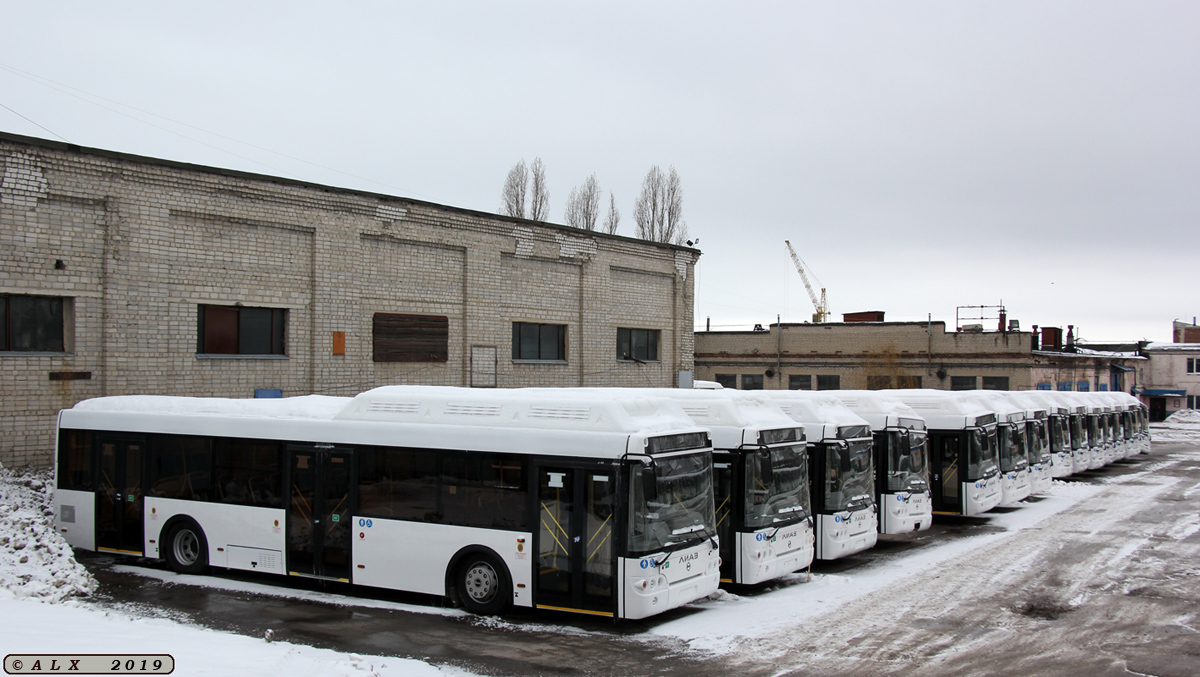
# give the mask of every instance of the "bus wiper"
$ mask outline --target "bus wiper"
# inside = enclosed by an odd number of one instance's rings
[[[661,561],[658,562],[657,568],[660,570],[665,566],[671,556],[683,548],[696,544],[696,541],[685,540],[680,542],[668,544],[668,548],[665,552]],[[693,525],[693,527],[677,530],[672,534],[679,533],[694,533],[698,531],[703,531],[703,536],[700,540],[709,540],[713,545],[715,550],[718,546],[715,540],[716,532],[709,531],[704,525]]]

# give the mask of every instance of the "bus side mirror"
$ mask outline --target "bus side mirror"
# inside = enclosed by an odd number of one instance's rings
[[[763,483],[768,485],[773,483],[773,464],[770,450],[764,449],[759,451],[759,459],[760,473],[762,477]]]
[[[654,465],[643,465],[641,469],[641,479],[644,499],[648,502],[657,500],[658,494],[658,487],[656,474]]]

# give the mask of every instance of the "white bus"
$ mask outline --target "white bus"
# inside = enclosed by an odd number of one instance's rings
[[[932,504],[930,493],[926,422],[915,410],[899,401],[882,397],[876,391],[844,390],[833,390],[826,393],[839,399],[853,412],[869,423],[873,433],[876,476],[875,486],[876,502],[880,509],[879,529],[881,534],[898,534],[929,529],[932,523]]]
[[[374,389],[350,399],[313,396],[273,400],[237,400],[140,396],[91,399],[59,413],[55,503],[56,525],[73,547],[165,559],[176,572],[199,573],[209,566],[259,571],[443,596],[476,613],[491,614],[513,605],[637,619],[676,607],[716,592],[719,582],[709,436],[668,399],[647,397],[572,399],[534,396],[517,391],[397,386]]]
[[[828,393],[805,391],[761,390],[790,417],[804,426],[809,445],[811,495],[816,547],[815,558],[823,560],[837,559],[872,548],[878,540],[878,517],[874,491],[873,441],[869,424]]]
[[[1033,391],[992,391],[1007,398],[1015,405],[1024,410],[1025,420],[1025,446],[1030,472],[1030,495],[1040,495],[1045,493],[1051,488],[1053,477],[1053,457],[1049,435],[1049,407],[1034,396]]]
[[[1073,473],[1081,473],[1093,468],[1093,454],[1088,433],[1088,406],[1079,400],[1074,393],[1061,391],[1045,391],[1045,394],[1067,408],[1068,412],[1070,445],[1072,450]]]
[[[925,389],[880,390],[880,396],[896,399],[910,406],[927,421],[929,434],[931,490],[934,514],[979,515],[999,505],[1002,496],[1000,472],[997,462],[997,433],[996,414],[975,401],[960,397],[953,392]]]
[[[721,581],[737,585],[759,584],[810,566],[815,552],[805,429],[785,414],[762,391],[662,389],[651,389],[651,393],[674,399],[697,426],[708,428],[712,437],[717,530],[721,547]]]
[[[1015,394],[1046,411],[1046,428],[1048,432],[1051,476],[1056,478],[1069,476],[1075,472],[1072,456],[1069,409],[1066,403],[1061,402],[1048,391],[1021,391]]]
[[[720,544],[722,582],[737,585],[751,585],[765,582],[810,566],[813,557],[814,541],[809,492],[808,454],[804,428],[781,411],[762,391],[751,392],[720,388],[682,389],[573,388],[520,390],[565,398],[651,396],[672,399],[695,424],[711,433],[717,532]]]
[[[995,391],[975,390],[956,392],[952,395],[974,400],[995,413],[997,420],[997,459],[1000,467],[1002,496],[1000,505],[1006,507],[1014,507],[1031,494],[1031,474],[1026,450],[1025,411]]]

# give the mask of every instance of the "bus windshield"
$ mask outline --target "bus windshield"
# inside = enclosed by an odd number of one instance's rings
[[[993,476],[998,473],[996,441],[997,434],[995,429],[988,430],[977,428],[969,430],[968,480],[973,481]]]
[[[1043,463],[1047,463],[1051,461],[1051,454],[1048,437],[1046,420],[1039,419],[1034,421],[1032,430],[1028,430],[1029,438],[1027,441],[1029,445],[1031,462],[1037,461]]]
[[[924,492],[928,487],[928,475],[925,456],[925,448],[926,432],[921,430],[886,431],[888,467],[887,490],[893,491]]]
[[[1029,465],[1026,457],[1021,432],[1017,427],[1010,424],[1000,424],[998,428],[997,438],[998,442],[998,453],[999,465],[1001,472],[1011,472],[1024,469]]]
[[[655,459],[656,496],[647,499],[644,492],[641,464],[631,464],[631,504],[629,510],[630,526],[628,538],[629,555],[635,557],[670,549],[707,539],[715,533],[714,497],[711,454],[703,453]]]
[[[1090,447],[1100,447],[1103,443],[1103,436],[1100,429],[1100,417],[1096,415],[1088,415],[1088,438]]]
[[[1050,430],[1050,449],[1052,453],[1060,453],[1065,450],[1064,443],[1066,436],[1065,422],[1062,416],[1051,418],[1049,426]]]
[[[1071,446],[1072,450],[1078,450],[1084,446],[1084,432],[1082,419],[1082,415],[1070,415],[1070,432]]]
[[[873,504],[872,485],[874,475],[873,470],[872,443],[871,438],[830,443],[826,448],[828,472],[825,510],[832,512],[861,509]]]
[[[777,526],[782,527],[801,521],[810,515],[810,497],[808,477],[806,445],[798,444],[770,449],[771,480],[764,480],[763,453],[753,451],[746,454],[745,526],[751,528]]]

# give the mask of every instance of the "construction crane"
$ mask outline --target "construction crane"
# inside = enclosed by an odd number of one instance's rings
[[[802,261],[796,253],[788,240],[784,241],[794,263],[795,267],[801,278],[813,304],[815,311],[812,316],[815,323],[825,322],[830,317],[830,313],[826,298],[826,289],[821,287],[819,300],[813,289],[805,272],[805,266]]]

